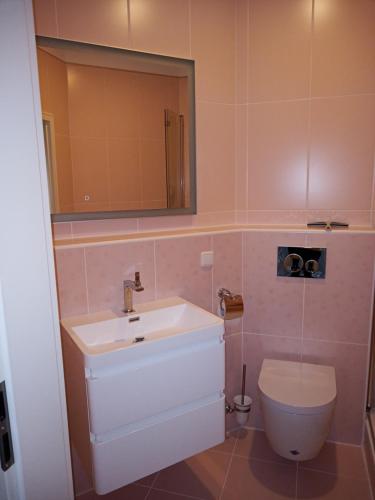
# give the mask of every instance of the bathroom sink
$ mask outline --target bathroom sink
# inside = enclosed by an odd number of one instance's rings
[[[111,311],[81,317],[76,321],[69,319],[62,321],[63,326],[85,357],[85,366],[96,367],[104,362],[109,355],[116,357],[116,361],[134,360],[146,354],[156,354],[163,351],[167,348],[175,348],[182,347],[193,341],[206,341],[224,331],[222,319],[191,303],[179,297],[174,297],[138,305],[136,311],[128,315],[121,313],[117,314]]]
[[[222,319],[178,297],[174,297],[136,306],[136,312],[129,315],[108,311],[62,320],[62,342],[71,440],[97,493],[105,494],[223,442],[225,435],[225,358],[224,325]]]

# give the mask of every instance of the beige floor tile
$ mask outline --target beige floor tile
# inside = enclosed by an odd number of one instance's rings
[[[298,473],[297,490],[297,500],[304,500],[371,500],[369,485],[367,480],[361,480],[308,470],[306,469],[300,469]]]
[[[197,455],[185,461],[179,463],[161,471],[154,485],[155,488],[174,493],[178,493],[209,500],[215,499],[219,497],[224,481],[230,459],[230,454],[212,452],[208,451]]]
[[[224,442],[212,448],[211,447],[211,451],[216,451],[230,454],[233,452],[236,441],[236,432],[234,432],[229,434],[226,438]]]
[[[286,500],[295,498],[296,478],[296,468],[292,466],[287,465],[256,460],[250,460],[240,457],[234,456],[230,468],[223,495],[222,500]]]
[[[184,499],[186,500],[190,497],[182,496],[178,494],[171,493],[160,490],[152,490],[147,498],[147,500],[182,500]]]
[[[295,463],[280,456],[273,451],[268,442],[264,432],[250,429],[242,429],[237,432],[237,442],[235,447],[234,454],[250,459],[252,458],[275,462],[295,467]]]
[[[305,468],[335,474],[341,476],[351,477],[357,479],[367,480],[367,476],[362,449],[358,446],[354,446],[335,443],[326,443],[318,456],[311,460],[301,463],[301,468]]]
[[[76,496],[77,500],[145,500],[147,494],[149,490],[149,488],[135,484],[132,484],[116,490],[106,495],[98,495],[93,491],[77,497]]]

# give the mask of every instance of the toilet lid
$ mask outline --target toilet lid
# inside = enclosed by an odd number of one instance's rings
[[[305,410],[312,409],[328,405],[334,401],[336,394],[336,387],[335,370],[332,366],[327,366],[296,362],[265,359],[263,362],[259,378],[258,385],[263,394],[275,402],[295,410],[301,413]]]

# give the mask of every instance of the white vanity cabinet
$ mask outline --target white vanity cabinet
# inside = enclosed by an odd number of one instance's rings
[[[224,420],[225,416],[224,375],[225,358],[223,334],[224,330],[221,319],[179,298],[173,298],[144,305],[130,317],[116,318],[113,313],[105,313],[62,321],[64,364],[71,441],[93,483],[97,494],[105,494],[220,443],[225,439]],[[145,327],[144,341],[135,343],[129,318],[139,321],[134,330],[137,336],[143,325],[155,323],[154,329]],[[113,338],[128,328],[127,334],[119,338]],[[163,310],[158,319],[152,312]],[[97,332],[101,329],[107,336],[103,343],[103,334]],[[108,332],[111,328],[114,333],[108,340]],[[94,339],[90,336],[95,331]]]

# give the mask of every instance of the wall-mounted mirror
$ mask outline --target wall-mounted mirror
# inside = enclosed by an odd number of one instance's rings
[[[196,213],[194,65],[193,61],[44,37],[37,37],[37,50],[45,145],[52,219],[58,221]]]

